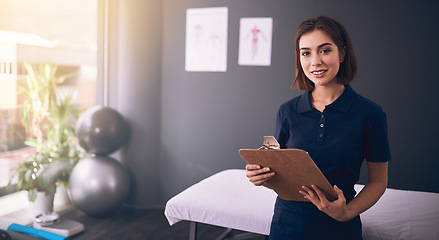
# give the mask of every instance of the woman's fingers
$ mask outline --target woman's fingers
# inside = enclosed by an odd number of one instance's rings
[[[259,165],[249,164],[246,165],[246,170],[248,171],[253,170],[257,170],[261,168]]]
[[[317,186],[313,185],[312,186],[313,190],[315,191],[320,201],[324,204],[330,203],[329,202],[324,194]]]
[[[254,185],[259,186],[266,182],[268,180],[273,176],[274,176],[274,172],[271,172],[270,168],[267,167],[263,168],[262,168],[258,165],[253,165],[250,164],[246,165],[246,175],[247,177]]]
[[[263,184],[274,176],[274,172],[270,172],[268,173],[257,175],[253,177],[249,178],[250,182],[252,182],[254,185],[259,186]]]
[[[270,172],[270,168],[267,167],[263,168],[262,168],[258,165],[247,165],[246,168],[246,175],[249,179],[250,178],[254,176],[259,175],[261,174]]]
[[[302,189],[305,191],[299,191],[304,197],[314,203],[317,207],[322,206],[326,206],[329,202],[323,193],[317,186],[313,185],[312,184],[312,188],[310,188],[306,186],[302,186]]]
[[[310,200],[308,201],[312,201],[315,197],[314,191],[306,186],[302,186],[302,189],[304,190],[300,190],[299,193],[300,193],[305,197],[303,198]]]
[[[346,201],[345,196],[344,198],[344,194],[342,190],[337,187],[339,186],[334,185],[334,188],[338,195],[338,199],[341,199],[342,201]]]

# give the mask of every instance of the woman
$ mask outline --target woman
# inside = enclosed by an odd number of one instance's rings
[[[301,193],[308,202],[295,202],[277,198],[270,233],[270,239],[362,239],[360,214],[376,203],[387,187],[387,171],[390,154],[388,141],[386,116],[381,107],[356,93],[349,84],[356,74],[356,62],[351,43],[345,28],[338,22],[330,18],[322,16],[305,20],[300,25],[295,38],[296,58],[296,77],[293,87],[296,83],[300,91],[305,89],[305,93],[281,105],[277,114],[275,130],[275,136],[282,148],[299,148],[307,151],[334,188],[338,195],[338,200],[329,202],[317,186],[303,186]],[[256,165],[246,165],[247,178],[255,185],[260,186],[276,174],[269,169]],[[368,175],[368,182],[360,193],[355,197],[354,184],[359,180],[360,168],[364,159],[367,159]]]

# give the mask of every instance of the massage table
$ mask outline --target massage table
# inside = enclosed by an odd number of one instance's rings
[[[164,213],[171,226],[180,221],[190,221],[190,240],[196,240],[197,223],[203,223],[223,227],[227,230],[216,239],[223,239],[234,229],[246,232],[243,236],[238,236],[239,239],[251,238],[251,233],[268,235],[274,208],[274,204],[277,196],[275,192],[264,187],[256,187],[245,177],[245,170],[237,169],[230,169],[215,174],[197,183],[170,199],[166,204]],[[363,223],[363,240],[380,240],[411,239],[428,240],[439,239],[439,193],[433,193],[392,189],[388,188],[385,193],[374,206],[360,215]],[[361,185],[355,185],[355,189],[358,192],[365,186]]]

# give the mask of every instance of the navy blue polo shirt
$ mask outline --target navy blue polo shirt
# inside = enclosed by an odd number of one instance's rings
[[[355,196],[354,184],[358,181],[363,160],[374,162],[386,162],[390,160],[390,153],[388,139],[386,115],[380,106],[356,93],[348,84],[343,93],[332,103],[326,106],[322,113],[311,106],[310,96],[311,92],[307,92],[282,104],[279,109],[276,117],[275,136],[282,148],[296,148],[306,150],[332,185],[337,185],[343,192],[348,202]]]

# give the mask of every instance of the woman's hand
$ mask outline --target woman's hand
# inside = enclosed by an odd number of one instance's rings
[[[261,168],[261,166],[257,165],[247,164],[246,167],[246,176],[249,180],[251,182],[256,186],[260,186],[273,177],[276,174],[273,172],[271,172],[270,168],[266,167],[265,168]]]
[[[340,221],[347,221],[357,216],[368,209],[376,203],[383,194],[387,188],[388,170],[388,162],[367,162],[368,166],[368,182],[362,190],[357,195],[357,196],[346,205],[346,200],[342,191],[336,185],[334,188],[338,195],[338,199],[332,202],[328,201],[321,190],[316,186],[311,186],[313,189],[303,186],[303,191],[299,191],[305,198],[309,200],[321,210],[334,219]]]
[[[302,185],[303,191],[298,191],[303,195],[305,199],[307,199],[313,203],[319,210],[325,213],[329,216],[338,221],[343,222],[350,220],[351,218],[348,213],[348,209],[346,205],[346,200],[344,196],[343,191],[334,184],[334,189],[338,195],[338,199],[332,202],[329,201],[318,187],[312,184],[312,189]]]

